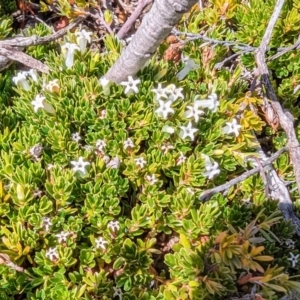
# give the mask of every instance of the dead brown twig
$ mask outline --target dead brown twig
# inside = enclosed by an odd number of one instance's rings
[[[288,142],[287,146],[288,146],[291,162],[294,169],[295,177],[298,188],[300,194],[300,149],[296,134],[294,128],[294,121],[292,116],[288,113],[284,112],[272,86],[269,76],[269,72],[266,64],[265,55],[266,50],[271,38],[272,33],[277,20],[279,17],[282,8],[285,1],[283,0],[278,0],[275,6],[275,8],[270,20],[264,36],[260,45],[255,54],[255,58],[261,78],[261,82],[265,89],[265,92],[275,112],[278,116],[280,124],[287,136]]]
[[[132,27],[137,18],[139,17],[145,7],[150,4],[153,0],[140,0],[136,8],[131,15],[127,20],[120,30],[117,35],[119,39],[123,39]]]

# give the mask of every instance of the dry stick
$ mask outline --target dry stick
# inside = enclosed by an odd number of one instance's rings
[[[16,37],[0,41],[0,71],[4,69],[9,66],[10,61],[17,61],[29,67],[37,70],[43,72],[48,73],[49,69],[46,65],[42,63],[22,52],[22,47],[26,47],[34,45],[44,44],[55,40],[63,36],[67,31],[72,29],[78,25],[86,17],[80,17],[63,29],[57,32],[47,36],[43,37],[34,36],[26,37]]]
[[[279,119],[280,124],[287,136],[288,141],[287,145],[289,150],[290,156],[291,161],[294,168],[295,177],[298,189],[300,195],[300,149],[296,134],[294,128],[294,122],[293,118],[290,113],[285,113],[282,108],[280,102],[279,102],[272,85],[269,76],[269,72],[265,60],[264,56],[268,45],[270,41],[271,35],[282,8],[285,1],[283,0],[278,0],[264,36],[260,45],[255,54],[255,58],[261,78],[261,81],[266,90],[267,97],[268,97],[274,110],[277,114]]]
[[[298,48],[300,44],[300,36],[299,34],[297,41],[292,45],[283,49],[271,57],[268,58],[268,61],[276,59],[285,54],[293,50]]]
[[[272,85],[269,77],[269,73],[264,56],[271,38],[274,27],[279,16],[285,0],[278,0],[261,43],[255,54],[255,58],[261,78],[261,82],[265,89],[266,94],[274,110],[278,116],[280,124],[287,136],[288,141],[287,145],[290,156],[290,159],[294,169],[295,177],[299,194],[300,192],[300,149],[296,134],[294,129],[293,118],[291,114],[287,112],[284,112],[279,102]],[[283,182],[279,177],[274,169],[271,169],[268,175],[273,187],[274,187],[271,193],[271,199],[279,199],[279,206],[286,220],[291,220],[296,226],[296,232],[299,237],[300,235],[300,221],[293,212],[293,204],[290,198],[289,192]]]
[[[70,30],[76,27],[79,23],[83,21],[86,17],[80,17],[76,19],[75,19],[73,23],[70,24],[66,27],[50,35],[43,37],[39,37],[35,35],[28,37],[17,37],[0,41],[0,47],[2,47],[2,45],[14,47],[26,47],[36,45],[45,44],[45,43],[53,41],[61,37]]]
[[[205,191],[200,195],[199,200],[204,201],[208,201],[213,195],[224,191],[227,190],[233,186],[245,180],[249,177],[260,172],[261,168],[260,166],[259,166],[247,171],[238,177],[231,180],[222,185],[216,187]],[[270,157],[268,160],[261,162],[262,167],[264,167],[264,168],[268,166],[274,161],[283,153],[287,151],[288,149],[287,147],[283,147]]]
[[[134,11],[131,15],[127,20],[118,33],[117,36],[119,39],[123,39],[124,37],[129,31],[132,27],[137,18],[140,16],[144,8],[152,2],[152,0],[140,0],[137,6]]]
[[[23,64],[32,69],[35,69],[41,72],[45,73],[49,73],[49,67],[41,62],[22,52],[10,46],[6,45],[2,45],[0,48],[0,55],[1,55],[13,61],[16,61]]]

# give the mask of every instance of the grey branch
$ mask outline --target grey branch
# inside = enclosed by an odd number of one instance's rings
[[[211,189],[207,190],[200,195],[199,200],[204,201],[206,201],[210,199],[213,195],[227,190],[231,187],[245,180],[251,176],[260,172],[261,168],[260,166],[259,166],[247,171],[238,177],[231,180],[224,184]],[[279,150],[268,159],[268,160],[261,162],[262,167],[264,167],[264,168],[268,166],[274,161],[283,153],[289,148],[285,147]]]
[[[152,2],[152,0],[140,0],[137,6],[134,11],[131,15],[127,20],[118,33],[117,36],[117,37],[122,40],[132,27],[137,18],[139,17],[142,12],[144,8]]]
[[[287,144],[289,152],[292,165],[293,165],[295,177],[298,189],[300,195],[300,149],[296,134],[294,128],[294,122],[293,118],[290,113],[284,112],[274,90],[269,77],[269,73],[265,59],[265,53],[269,44],[274,27],[279,16],[285,0],[278,0],[275,6],[274,10],[267,28],[261,43],[255,54],[255,58],[258,69],[261,76],[261,81],[266,90],[266,94],[274,110],[277,114],[279,119],[280,124],[287,136],[288,142]]]
[[[169,34],[174,26],[178,23],[184,13],[189,11],[192,6],[197,3],[197,0],[155,0],[151,9],[144,17],[142,23],[133,37],[129,45],[125,48],[117,62],[113,65],[105,75],[106,78],[112,82],[119,83],[127,80],[129,76],[135,76],[137,73],[153,55],[160,44]]]
[[[77,26],[81,22],[86,18],[84,17],[79,17],[75,21],[59,31],[47,36],[43,37],[33,36],[27,37],[19,36],[3,40],[0,41],[0,71],[8,66],[11,60],[19,62],[43,72],[47,72],[48,67],[43,64],[39,62],[22,52],[22,48],[30,46],[44,44],[55,40],[61,37],[70,30]]]

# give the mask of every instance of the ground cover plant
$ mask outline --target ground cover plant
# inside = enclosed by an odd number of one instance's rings
[[[255,70],[254,46],[258,48],[276,1],[212,1],[196,7],[186,14],[173,32],[139,73],[118,84],[108,81],[105,74],[120,56],[127,43],[110,34],[102,35],[100,46],[95,46],[99,33],[89,29],[89,19],[56,41],[28,47],[26,53],[49,67],[50,72],[41,72],[14,64],[0,72],[0,121],[0,299],[285,299],[300,292],[299,275],[299,230],[296,219],[299,214],[299,195],[289,154],[286,150],[287,136],[264,106],[265,95]],[[299,115],[299,52],[292,50],[269,62],[274,88],[283,105],[296,119]],[[272,57],[297,40],[300,21],[300,2],[286,1],[267,54]],[[95,1],[59,1],[41,1],[39,8],[46,16],[53,7],[60,16],[59,22],[89,13],[98,7]],[[280,203],[272,198],[271,165],[288,188],[294,207],[294,218],[287,217]],[[1,40],[13,35],[11,14],[15,8],[7,8],[2,0]],[[207,197],[207,191],[234,180],[257,166],[256,174]],[[25,34],[43,36],[51,34],[51,27],[44,21],[27,29]],[[106,26],[117,11],[101,8]],[[278,151],[277,155],[263,172],[262,163]],[[213,40],[209,42],[194,36],[200,33]],[[299,125],[295,122],[295,131],[299,139]]]

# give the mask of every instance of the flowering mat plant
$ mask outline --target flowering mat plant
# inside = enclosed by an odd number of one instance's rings
[[[299,275],[299,195],[290,156],[286,145],[289,138],[271,113],[262,87],[254,70],[255,58],[249,49],[241,53],[237,43],[230,46],[216,42],[233,40],[256,47],[264,33],[264,27],[256,24],[267,24],[274,7],[274,1],[239,1],[209,1],[204,7],[195,6],[174,29],[173,35],[161,44],[157,52],[138,73],[117,84],[106,78],[107,71],[115,63],[130,40],[117,38],[91,29],[86,18],[76,30],[65,31],[58,40],[29,46],[25,51],[37,68],[26,68],[12,65],[3,69],[0,75],[0,200],[0,299],[268,299],[291,299],[300,292]],[[299,115],[299,52],[292,52],[269,64],[276,82],[276,93],[285,100],[284,105],[296,119]],[[295,0],[284,7],[272,50],[293,40],[300,23],[299,2]],[[73,20],[77,15],[91,14],[98,6],[93,2],[58,0],[56,6],[48,1],[39,3],[41,11],[54,7],[60,12],[59,22]],[[50,36],[51,32],[45,20],[27,29],[28,36]],[[0,29],[2,40],[12,34],[12,17],[2,11]],[[121,17],[115,5],[113,10],[101,7],[105,24],[115,16]],[[201,30],[206,31],[209,42],[194,38]],[[225,64],[233,51],[240,56],[229,65]],[[99,50],[94,47],[98,34],[103,34]],[[295,134],[299,139],[299,126],[295,123]],[[2,9],[8,9],[5,1],[0,1]],[[180,51],[179,59],[173,54]]]

